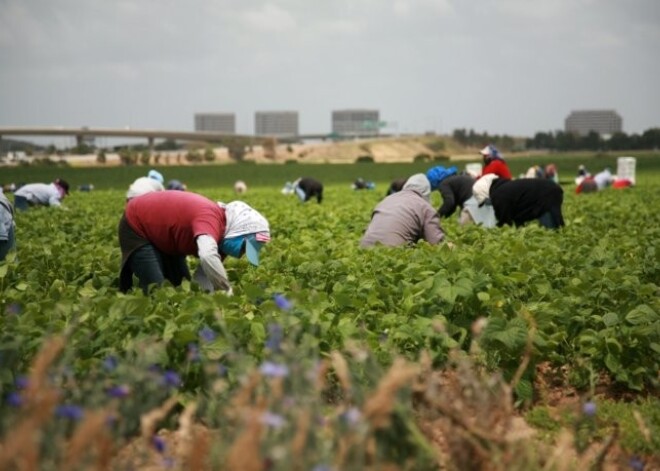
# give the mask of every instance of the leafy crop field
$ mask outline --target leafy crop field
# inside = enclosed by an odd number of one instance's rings
[[[301,172],[322,178],[325,167],[289,165],[270,170],[249,165],[248,192],[241,198],[261,211],[270,221],[273,241],[263,249],[261,267],[250,267],[246,260],[229,259],[226,264],[235,296],[202,293],[194,284],[159,289],[147,296],[136,290],[125,295],[116,290],[120,256],[116,233],[130,176],[129,169],[115,169],[89,193],[74,192],[65,202],[66,210],[34,208],[17,216],[17,255],[0,264],[0,385],[2,389],[0,469],[19,456],[39,462],[42,469],[57,468],[68,462],[97,467],[104,455],[101,437],[128,446],[140,434],[148,440],[147,451],[129,453],[133,464],[152,462],[183,469],[200,469],[180,457],[202,454],[225,469],[352,469],[390,464],[396,469],[464,469],[486,463],[500,469],[571,469],[599,456],[585,452],[592,443],[604,443],[614,426],[622,456],[644,462],[660,452],[659,372],[660,368],[660,177],[653,162],[644,162],[635,188],[578,196],[565,184],[564,230],[546,231],[534,223],[520,229],[460,227],[454,217],[442,223],[454,249],[421,243],[415,248],[358,249],[358,242],[390,178],[425,170],[428,166],[335,166],[322,205],[279,194],[282,184]],[[532,456],[484,434],[511,423],[474,423],[470,417],[492,417],[506,409],[532,412],[529,422],[544,430],[575,424],[574,461],[563,468],[546,456]],[[216,200],[234,200],[230,185],[238,174],[219,177],[224,184],[208,185],[208,169],[187,178],[190,189]],[[441,414],[466,436],[459,449],[475,449],[465,458],[445,436],[439,445],[425,427]],[[574,418],[543,416],[556,390],[573,392],[578,413]],[[77,185],[91,181],[89,169],[47,169]],[[613,412],[624,399],[630,405],[607,420],[579,407],[583,401]],[[377,191],[353,192],[347,187],[357,175],[378,180]],[[157,429],[177,429],[197,438],[193,444],[173,441]],[[19,169],[11,178],[33,182],[49,176]],[[35,456],[22,447],[17,430],[39,445]],[[433,415],[421,406],[444,395],[452,404],[435,404]],[[113,427],[94,426],[92,418],[113,417]],[[207,435],[195,435],[191,417],[198,417]],[[106,461],[117,465],[120,445]],[[97,450],[91,459],[82,444]],[[457,374],[470,384],[450,381]],[[433,205],[440,206],[440,195],[433,194]],[[475,391],[472,404],[464,392]],[[211,169],[221,176],[224,166]]]

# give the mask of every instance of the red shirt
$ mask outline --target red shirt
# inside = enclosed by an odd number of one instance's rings
[[[513,179],[509,169],[507,165],[503,160],[497,159],[492,159],[484,168],[482,171],[482,176],[488,174],[495,174],[504,179]]]
[[[148,193],[130,200],[126,207],[125,213],[128,224],[140,236],[147,240],[162,252],[172,255],[197,255],[196,237],[206,234],[218,242],[223,238],[226,226],[226,219],[225,210],[221,208],[214,202],[198,194],[173,190]]]

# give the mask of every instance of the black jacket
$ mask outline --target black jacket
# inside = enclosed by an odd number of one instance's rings
[[[557,226],[565,226],[561,210],[563,199],[563,192],[562,187],[550,180],[538,179],[521,179],[517,180],[495,179],[492,184],[489,194],[499,226],[508,225],[520,226],[527,222],[538,218],[546,212],[550,213]]]
[[[468,175],[453,175],[442,180],[439,185],[438,189],[441,194],[443,202],[442,206],[439,208],[438,213],[441,218],[445,218],[451,216],[458,207],[462,207],[465,202],[472,196],[472,189],[475,179]]]
[[[304,177],[299,181],[297,186],[302,189],[305,194],[305,202],[315,196],[317,198],[317,202],[321,204],[323,191],[323,186],[321,182],[312,178]]]

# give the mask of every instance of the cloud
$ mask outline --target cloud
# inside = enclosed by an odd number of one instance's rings
[[[276,5],[268,3],[257,9],[252,9],[247,11],[242,15],[244,23],[248,28],[261,32],[280,32],[295,29],[297,25],[294,16],[286,10]]]

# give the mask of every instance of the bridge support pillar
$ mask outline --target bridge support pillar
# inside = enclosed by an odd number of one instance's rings
[[[79,148],[83,143],[83,136],[81,135],[76,135],[76,143]]]
[[[148,137],[148,145],[150,159],[154,154],[154,137]]]

